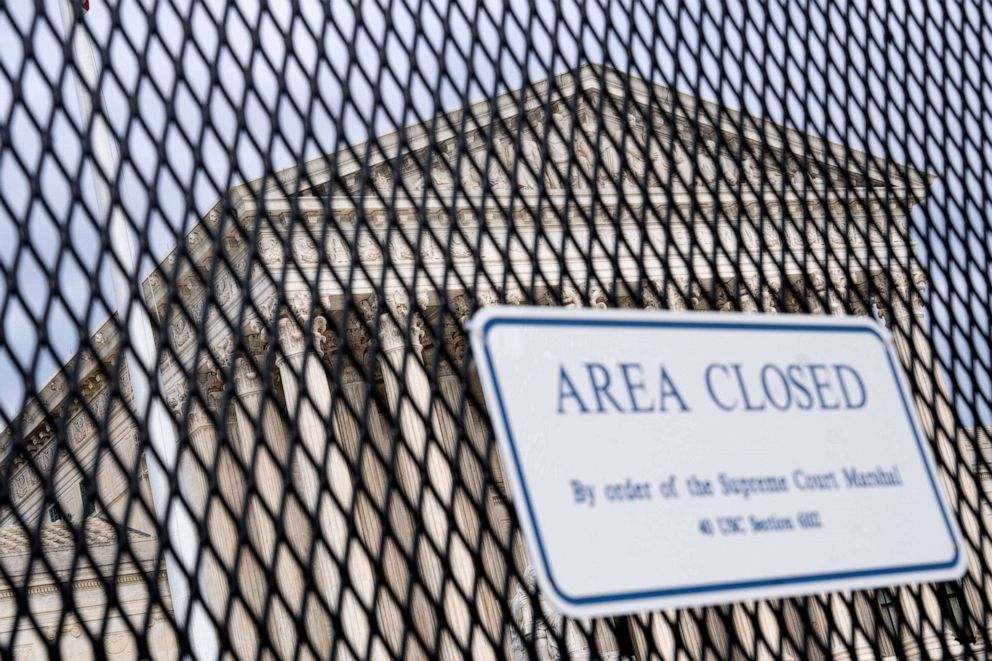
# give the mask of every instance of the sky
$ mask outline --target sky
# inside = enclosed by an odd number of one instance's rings
[[[123,204],[147,235],[151,253],[140,266],[143,276],[229,187],[400,127],[589,62],[601,64],[914,167],[935,175],[928,201],[911,216],[918,256],[931,272],[929,307],[938,353],[949,368],[963,423],[992,423],[989,341],[989,257],[992,238],[988,222],[989,94],[982,72],[988,70],[979,16],[934,2],[712,2],[693,3],[585,2],[379,2],[216,0],[92,0],[86,22],[106,56],[103,90],[108,116],[123,150]],[[40,386],[73,354],[80,338],[104,321],[113,306],[105,254],[100,251],[99,216],[84,158],[73,81],[66,68],[58,0],[6,3],[0,10],[0,272],[0,424],[22,407],[25,392]],[[71,205],[78,182],[83,205]]]

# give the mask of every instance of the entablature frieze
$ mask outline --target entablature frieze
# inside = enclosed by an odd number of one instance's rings
[[[883,265],[854,259],[847,263],[836,260],[804,264],[796,260],[783,270],[777,262],[767,262],[762,270],[753,265],[739,271],[727,263],[721,268],[705,270],[701,262],[694,271],[685,266],[664,268],[661,263],[645,269],[633,262],[619,273],[609,259],[598,272],[594,261],[590,271],[583,263],[581,271],[545,273],[531,289],[536,303],[572,306],[607,307],[611,301],[639,301],[647,308],[693,309],[733,310],[736,292],[741,292],[744,311],[777,310],[776,299],[781,297],[791,309],[800,310],[801,304],[793,299],[798,295],[808,295],[812,312],[838,313],[848,301],[855,313],[868,312],[861,302],[868,296],[886,296],[886,282],[898,280],[901,297],[912,296],[914,306],[921,304],[920,293],[925,280],[921,272],[914,275],[912,287],[900,276],[883,277]],[[310,346],[320,353],[331,353],[340,341],[339,313],[347,308],[347,324],[363,317],[363,329],[374,328],[388,332],[396,322],[417,321],[416,339],[423,336],[422,324],[433,324],[439,307],[456,313],[462,321],[475,306],[500,302],[521,303],[526,299],[520,287],[511,285],[501,296],[493,286],[481,285],[471,301],[461,288],[447,287],[448,302],[439,301],[437,287],[429,281],[387,277],[378,282],[355,279],[346,292],[335,280],[319,281],[316,307],[313,298],[313,283],[305,277],[284,278],[278,287],[283,305],[279,307],[276,286],[264,282],[253,288],[251,296],[266,313],[263,317],[249,312],[244,332],[255,329],[240,351],[250,345],[253,359],[259,363],[271,346],[271,333],[295,339],[294,347],[305,348],[304,328],[312,324]],[[186,362],[196,359],[213,363],[207,356],[229,356],[213,368],[222,374],[233,356],[231,328],[219,317],[206,329],[210,352],[202,351],[191,338],[179,343],[173,338],[183,363],[181,370],[166,370],[166,374],[188,374],[201,368]],[[411,313],[409,291],[417,290],[417,304]],[[603,287],[603,283],[616,282],[615,294]],[[851,267],[860,263],[867,270],[851,272]],[[526,278],[507,282],[529,282]],[[631,291],[641,283],[638,294]],[[496,276],[487,282],[501,282]],[[782,285],[785,278],[792,286]]]
[[[589,283],[617,281],[624,286],[646,280],[687,279],[691,273],[702,288],[715,281],[779,282],[783,276],[798,281],[805,277],[813,288],[824,289],[829,281],[833,290],[842,290],[849,278],[853,285],[892,267],[908,272],[912,261],[909,246],[887,248],[888,264],[881,264],[868,247],[840,250],[824,246],[818,250],[799,251],[784,244],[774,257],[764,252],[762,260],[749,262],[746,250],[737,255],[732,245],[715,253],[694,248],[691,259],[683,259],[675,249],[649,242],[653,249],[641,256],[621,248],[617,257],[594,247],[592,259],[586,259],[581,236],[574,236],[564,250],[568,258],[563,269],[556,260],[535,270],[531,251],[520,249],[510,242],[509,259],[504,259],[505,253],[491,246],[483,255],[484,283],[534,283],[537,288],[555,287],[562,282]],[[438,283],[472,282],[477,261],[431,263],[412,259],[405,263],[394,261],[388,266],[365,264],[362,273],[343,264],[339,273],[325,264],[310,271],[296,268],[279,275],[278,284],[269,278],[256,276],[246,297],[238,296],[228,303],[223,315],[214,313],[204,328],[214,355],[226,351],[218,348],[231,337],[231,319],[259,319],[269,331],[279,299],[288,309],[310,307],[314,291],[325,309],[339,309],[347,305],[349,297],[357,307],[370,295],[392,290],[417,291],[431,298],[442,288]],[[191,321],[179,318],[182,333],[172,333],[171,342],[187,369],[189,360],[198,355],[196,337]],[[563,251],[544,238],[538,248],[539,254],[556,255]],[[238,308],[246,299],[251,305],[243,312]],[[307,312],[297,313],[296,319],[306,321]]]

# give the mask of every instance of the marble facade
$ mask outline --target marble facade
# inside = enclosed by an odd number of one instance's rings
[[[921,275],[915,271],[904,219],[925,195],[927,182],[920,174],[786,129],[771,129],[658,87],[592,67],[536,85],[528,95],[507,94],[309,165],[231,190],[144,283],[146,301],[163,329],[161,379],[186,452],[178,478],[183,504],[208,530],[199,580],[207,608],[227,629],[235,655],[291,657],[304,634],[310,657],[525,658],[531,648],[544,658],[560,658],[562,641],[572,656],[673,655],[813,658],[823,653],[801,646],[806,638],[844,659],[894,649],[881,632],[877,609],[862,595],[820,595],[801,602],[744,604],[685,613],[654,613],[608,622],[565,622],[534,597],[526,553],[514,530],[477,383],[465,358],[464,324],[476,307],[494,303],[722,310],[835,314],[885,312],[903,358],[929,356],[919,322]],[[88,636],[72,634],[108,623],[103,639],[110,656],[135,656],[135,635],[152,636],[154,654],[170,659],[177,653],[168,622],[168,587],[158,555],[147,476],[127,402],[126,376],[112,320],[0,438],[0,452],[21,435],[35,466],[51,473],[62,520],[51,519],[38,471],[15,459],[8,469],[11,503],[0,512],[0,566],[15,585],[29,585],[31,618],[25,618],[13,589],[0,587],[0,644],[14,639],[14,654],[37,654],[60,632],[66,652],[86,656]],[[926,624],[944,617],[933,589],[899,589],[909,646],[953,645]],[[40,524],[51,571],[35,569],[24,521]],[[946,422],[926,415],[925,423],[948,465],[955,465]],[[66,530],[82,525],[87,558],[69,583],[66,575],[81,544]],[[101,581],[113,568],[121,607],[108,612]],[[948,488],[978,508],[978,488],[948,479]],[[95,473],[98,505],[90,513],[81,476]],[[951,415],[938,386],[920,409]],[[61,620],[65,592],[75,595],[78,615]],[[622,148],[595,138],[597,117]],[[84,385],[68,403],[65,386],[73,379]],[[146,507],[128,507],[136,483]],[[68,412],[54,428],[45,411]],[[967,593],[968,604],[981,612],[981,595]],[[935,381],[917,359],[925,384]],[[127,548],[127,567],[113,565]]]

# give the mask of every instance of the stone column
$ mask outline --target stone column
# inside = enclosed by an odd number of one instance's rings
[[[178,468],[179,474],[179,490],[182,500],[177,506],[192,519],[201,533],[197,563],[196,587],[199,591],[197,603],[191,603],[193,618],[203,620],[209,619],[223,622],[222,614],[227,595],[227,584],[213,551],[208,550],[204,536],[209,529],[208,517],[211,494],[209,476],[213,470],[216,447],[216,435],[211,416],[201,397],[192,396],[184,372],[179,381],[169,391],[168,402],[181,429],[186,428],[185,442],[180,449]],[[219,628],[212,620],[209,625],[220,636]],[[197,384],[197,392],[202,392]]]
[[[505,578],[505,567],[491,543],[487,545],[481,519],[487,515],[487,493],[481,458],[486,459],[486,434],[476,415],[470,413],[466,387],[457,371],[462,365],[466,340],[464,329],[471,307],[467,294],[461,293],[451,298],[451,305],[457,317],[445,316],[442,321],[443,329],[442,346],[435,349],[440,398],[434,402],[432,424],[448,466],[453,466],[461,483],[457,490],[452,485],[450,496],[445,505],[454,515],[455,526],[451,538],[450,556],[455,580],[462,594],[455,590],[450,598],[456,602],[464,601],[462,595],[475,595],[474,609],[478,616],[478,624],[457,633],[462,648],[471,649],[473,658],[494,658],[496,650],[492,642],[500,639],[502,614],[497,598],[491,587],[503,585]],[[465,435],[459,440],[459,426],[453,416],[460,416]],[[496,302],[493,294],[486,301]],[[464,624],[471,625],[471,617]]]
[[[824,596],[832,618],[831,639],[828,644],[832,650],[836,644],[853,651],[855,657],[873,654],[872,645],[881,641],[884,635],[873,615],[869,601],[873,598],[869,592],[855,593],[835,593]],[[864,306],[860,304],[860,295],[856,289],[852,292],[848,290],[849,283],[855,282],[854,278],[849,279],[843,271],[834,269],[828,272],[829,279],[825,279],[819,274],[813,274],[811,278],[812,286],[809,293],[811,299],[810,308],[820,313],[843,317],[846,313],[845,305],[849,300],[851,309],[856,314],[865,312]],[[868,641],[863,631],[874,632],[878,641]]]
[[[498,449],[495,444],[485,447],[490,434],[487,416],[473,407],[468,409],[466,414],[470,437],[474,443],[488,451],[492,480],[489,496],[486,500],[485,511],[492,535],[483,537],[484,554],[483,559],[487,562],[486,571],[496,585],[502,586],[509,592],[499,595],[503,609],[501,625],[504,636],[503,654],[511,659],[514,654],[508,608],[517,585],[516,576],[525,577],[530,561],[520,529],[510,525],[510,497]],[[521,305],[527,300],[524,291],[510,287],[505,293],[505,303],[511,305]],[[484,404],[484,395],[475,373],[467,385],[475,400]],[[498,297],[492,296],[491,301],[496,302]]]
[[[306,511],[318,524],[314,533],[312,578],[316,589],[306,605],[309,639],[320,657],[330,657],[333,653],[346,651],[331,643],[343,634],[350,642],[363,637],[350,635],[359,624],[348,620],[347,614],[340,612],[342,581],[337,559],[342,558],[347,541],[347,524],[341,508],[330,495],[351,490],[350,478],[336,473],[331,467],[341,462],[339,450],[337,462],[333,460],[334,444],[330,442],[331,391],[322,365],[316,351],[313,331],[322,332],[325,321],[319,317],[311,319],[308,310],[299,305],[295,315],[278,320],[278,329],[281,354],[278,361],[289,416],[296,421],[300,442],[291,448],[291,456],[299,470],[299,486]],[[327,609],[339,615],[344,631],[332,631]]]
[[[661,657],[665,659],[676,658],[678,648],[676,639],[678,626],[676,611],[670,611],[636,614],[629,617],[631,637],[635,651],[636,658],[641,660]]]
[[[780,620],[785,624],[781,631],[787,638],[786,649],[791,648],[793,653],[798,656],[816,660],[824,657],[823,648],[831,644],[827,633],[830,626],[824,612],[813,597],[786,599],[778,602],[781,606]],[[810,287],[805,288],[806,306],[803,305],[804,284],[802,276],[790,276],[782,279],[780,296],[782,311],[789,313],[805,313],[807,308],[813,313],[824,313],[825,308],[819,299],[826,297],[826,284],[822,276],[814,273],[810,277]]]
[[[508,592],[498,595],[502,606],[501,627],[504,638],[503,655],[512,659],[516,653],[513,647],[513,630],[509,619],[512,595],[516,594],[519,584],[515,577],[524,577],[531,563],[520,529],[510,526],[510,497],[498,449],[495,445],[485,446],[490,433],[487,415],[473,407],[466,410],[466,418],[470,439],[480,447],[490,463],[492,482],[484,507],[491,534],[483,536],[483,559],[486,564],[486,572],[496,585],[504,587]],[[510,288],[505,291],[505,303],[509,305],[520,305],[526,303],[527,297],[522,289]],[[484,397],[475,373],[467,384],[475,400],[484,404]],[[542,298],[547,298],[550,305],[550,296],[546,291]],[[489,300],[494,303],[498,301],[498,297],[492,296]]]
[[[753,603],[753,609],[756,613],[756,621],[760,635],[756,636],[757,649],[756,658],[761,659],[781,659],[784,655],[785,643],[783,639],[784,634],[780,625],[782,618],[781,608],[776,607],[769,601]]]
[[[769,645],[768,630],[777,631],[777,626],[775,618],[761,602],[750,601],[734,605],[734,624],[737,634],[739,647],[736,655],[746,659],[772,659],[777,657]]]
[[[396,476],[403,495],[420,510],[413,514],[422,522],[424,532],[413,538],[413,551],[423,586],[415,584],[410,588],[414,625],[420,637],[430,645],[437,644],[437,648],[427,650],[427,654],[450,658],[461,656],[450,633],[465,629],[468,616],[463,604],[449,600],[450,588],[444,584],[452,578],[446,576],[443,555],[448,551],[450,523],[447,512],[440,499],[450,490],[444,486],[450,482],[450,472],[444,464],[443,455],[434,438],[429,438],[431,412],[431,388],[423,362],[423,320],[410,306],[404,291],[396,290],[392,295],[388,312],[383,312],[371,297],[362,303],[371,320],[377,313],[383,378],[392,421],[399,424],[399,440],[393,454]],[[444,612],[447,628],[441,630],[436,612]]]
[[[852,606],[855,617],[853,623],[853,645],[857,656],[871,657],[876,649],[880,649],[884,655],[895,655],[899,641],[893,638],[885,628],[884,624],[875,616],[875,612],[878,608],[874,591],[864,591],[850,594],[848,600],[843,600],[835,596],[834,602],[846,602],[847,608],[843,609],[849,620]],[[898,595],[898,591],[893,590],[894,599]],[[838,609],[834,608],[835,617]]]
[[[383,589],[383,581],[393,588],[394,593],[403,594],[407,571],[405,567],[397,564],[395,555],[386,553],[381,513],[388,510],[388,482],[384,460],[389,454],[385,436],[372,433],[375,422],[380,416],[372,394],[372,388],[365,375],[370,339],[364,324],[358,316],[350,315],[343,343],[331,330],[326,333],[325,358],[332,373],[341,374],[340,390],[342,395],[333,402],[333,427],[347,462],[359,477],[360,487],[354,490],[352,512],[358,537],[350,540],[348,572],[355,595],[346,595],[345,599],[356,599],[360,602],[345,606],[363,613],[374,613],[386,644],[394,655],[400,654],[404,629],[403,615],[388,591]],[[370,658],[387,658],[389,653],[379,640],[362,640],[360,651],[371,645],[366,655]]]
[[[930,343],[919,315],[922,305],[917,289],[926,281],[922,273],[915,273],[912,281],[900,272],[882,272],[874,275],[872,279],[877,296],[876,307],[892,334],[897,350],[905,369],[910,370],[921,394],[917,396],[917,407],[924,433],[932,440],[940,476],[958,516],[965,541],[965,551],[968,556],[968,572],[962,580],[969,618],[965,625],[973,628],[983,612],[983,598],[977,586],[983,586],[982,559],[977,558],[969,542],[981,538],[981,486],[971,470],[948,470],[946,466],[955,467],[963,454],[956,446],[956,421],[947,387],[930,350]],[[921,591],[924,612],[914,617],[917,602],[906,588],[901,588],[899,602],[905,607],[907,621],[915,620],[916,631],[921,635],[933,631],[922,617],[938,624],[943,618],[939,601],[932,586],[923,586]],[[972,633],[985,637],[987,632],[979,630]]]
[[[758,657],[758,647],[754,622],[759,619],[754,601],[730,606],[730,617],[735,635],[731,641],[730,650],[733,658],[754,659]]]
[[[700,658],[713,652],[722,658],[729,658],[731,638],[725,624],[732,621],[732,610],[728,607],[712,607],[683,610],[677,614],[678,628],[678,637],[687,652],[694,658]],[[698,282],[689,285],[687,301],[680,295],[679,290],[686,291],[684,284],[677,288],[671,285],[669,291],[669,303],[672,309],[679,309],[682,302],[690,310],[707,310],[711,309],[707,296],[711,285]],[[716,309],[729,309],[730,301],[721,287],[716,286]]]
[[[295,625],[292,613],[277,596],[278,591],[292,604],[296,601],[303,577],[285,566],[287,558],[278,558],[277,517],[285,517],[284,496],[288,486],[284,478],[288,456],[284,428],[271,402],[266,401],[263,376],[254,365],[259,365],[265,370],[267,354],[267,338],[264,323],[256,319],[247,323],[243,331],[249,357],[236,358],[234,376],[237,399],[235,410],[237,437],[237,450],[244,465],[252,471],[254,490],[248,494],[246,506],[248,539],[255,552],[244,551],[241,558],[242,578],[255,620],[259,622],[266,621],[265,630],[272,647],[280,658],[292,658],[296,644]],[[276,581],[270,584],[266,576],[266,568],[271,570],[268,576]]]
[[[704,626],[706,642],[704,646],[701,640],[690,631],[683,631],[683,637],[686,642],[701,647],[700,652],[705,652],[707,647],[715,650],[721,658],[754,658],[756,646],[755,631],[749,615],[743,605],[730,605],[696,610],[699,624]],[[715,306],[717,310],[728,312],[734,310],[734,296],[739,295],[739,306],[741,311],[757,311],[759,307],[756,298],[760,293],[758,289],[759,281],[755,275],[747,280],[740,281],[733,279],[717,283]],[[692,286],[690,301],[693,309],[704,310],[710,307],[703,291],[712,285],[699,285]]]
[[[373,446],[380,451],[375,458],[367,450],[365,463],[362,468],[364,481],[370,486],[370,497],[382,513],[380,520],[382,534],[376,547],[384,580],[380,580],[377,586],[377,614],[379,629],[392,658],[422,659],[427,657],[424,644],[411,630],[409,622],[431,617],[430,613],[425,615],[412,608],[410,594],[413,570],[409,558],[413,553],[416,525],[410,509],[403,501],[402,490],[391,476],[394,472],[395,440],[391,429],[396,426],[383,413],[375,401],[370,400],[366,410],[369,435]],[[366,348],[355,354],[367,360],[367,347],[371,343],[364,324],[360,323],[363,336],[361,342]],[[426,604],[421,600],[416,602],[417,609],[423,608]],[[382,483],[379,487],[380,470]]]
[[[228,510],[236,510],[237,504],[231,493],[231,480],[217,428],[221,413],[223,382],[215,367],[203,366],[197,373],[198,396],[190,398],[188,413],[189,448],[184,454],[180,468],[182,491],[195,519],[206,530],[206,537],[201,539],[198,583],[204,605],[217,624],[222,645],[229,647],[238,655],[249,656],[256,650],[257,638],[252,619],[240,599],[232,599],[231,584],[235,559],[238,549],[237,522]],[[217,480],[211,487],[211,477]]]
[[[570,620],[566,617],[563,621],[564,634],[572,656],[588,657],[594,639],[596,652],[600,658],[613,659],[618,658],[619,650],[617,641],[612,629],[612,620]],[[573,286],[566,285],[562,287],[561,298],[566,308],[577,308],[582,306],[582,296]],[[590,287],[590,301],[595,307],[606,308],[607,294],[596,287]],[[553,304],[553,299],[547,290],[540,300],[545,305]],[[588,643],[578,640],[585,636]]]
[[[528,661],[533,658],[543,661],[556,661],[563,659],[587,660],[592,658],[589,642],[594,635],[588,631],[589,625],[583,626],[577,621],[565,618],[537,592],[534,567],[528,564],[523,573],[523,583],[518,583],[509,608],[517,629],[511,627],[509,631],[511,661]],[[611,655],[600,655],[595,658],[616,659],[616,652]],[[532,648],[537,656],[529,653]],[[563,642],[566,650],[560,649]],[[526,640],[522,640],[521,633]]]
[[[817,660],[824,658],[823,650],[826,645],[826,619],[821,609],[816,605],[814,597],[795,597],[775,602],[774,610],[784,626],[780,629],[784,638],[784,650],[795,658]]]
[[[264,582],[256,562],[246,563],[251,551],[240,542],[244,537],[246,503],[245,470],[237,424],[232,410],[225,402],[235,407],[232,395],[233,386],[230,382],[231,342],[214,343],[213,353],[218,356],[219,369],[210,373],[211,385],[205,387],[209,393],[208,402],[219,427],[225,433],[215,436],[216,443],[213,473],[217,482],[217,491],[212,499],[208,521],[210,540],[220,557],[226,594],[224,621],[231,649],[241,658],[258,657],[260,640],[259,611],[255,609],[263,600]]]
[[[702,611],[668,611],[635,615],[628,618],[628,628],[637,659],[655,658],[659,653],[664,658],[675,658],[680,651],[699,655],[702,650],[701,638],[693,618]],[[657,284],[658,291],[663,291],[668,309],[676,311],[687,310],[695,292],[695,298],[698,302],[700,291],[698,287],[690,290],[687,278],[680,276],[664,285]],[[640,290],[644,309],[657,309],[662,306],[654,292],[656,287],[646,283]]]

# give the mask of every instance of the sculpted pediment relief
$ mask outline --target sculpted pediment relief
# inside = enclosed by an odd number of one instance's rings
[[[773,124],[673,94],[669,90],[633,79],[627,87],[618,73],[605,70],[605,88],[596,67],[587,67],[573,74],[557,77],[557,89],[540,82],[523,102],[509,95],[456,112],[404,130],[405,142],[394,133],[355,147],[354,154],[368,154],[368,169],[343,153],[318,160],[308,177],[315,185],[304,193],[337,196],[393,196],[409,196],[414,203],[425,195],[445,198],[455,187],[463,194],[559,194],[565,191],[617,191],[625,189],[693,190],[698,194],[730,192],[740,185],[742,194],[783,193],[797,195],[823,188],[828,182],[836,191],[873,185],[922,186],[926,183],[920,174]],[[319,162],[337,162],[337,178],[331,183],[329,172],[320,170]]]
[[[76,540],[76,532],[63,521],[52,523],[44,522],[40,528],[41,544],[43,549],[51,551],[76,548],[78,544]],[[82,527],[82,533],[87,547],[92,548],[97,546],[117,544],[115,525],[97,515],[86,519]],[[12,555],[30,552],[32,543],[30,536],[21,525],[12,525],[0,528],[0,556]],[[129,541],[140,541],[153,538],[150,534],[128,528],[127,536]]]
[[[197,323],[226,333],[218,308],[233,313],[239,304],[238,284],[247,282],[260,297],[283,271],[297,281],[324,278],[327,287],[373,288],[385,278],[408,278],[418,267],[441,279],[453,270],[470,281],[480,258],[493,279],[508,271],[525,280],[539,262],[542,275],[554,279],[560,257],[579,266],[634,273],[699,269],[698,256],[717,253],[716,269],[727,268],[738,243],[759,270],[762,251],[819,254],[864,249],[869,243],[902,251],[903,245],[891,246],[868,219],[883,213],[898,220],[925,194],[926,182],[919,173],[792,130],[695,100],[611,71],[588,67],[533,86],[526,95],[506,94],[343,150],[305,165],[305,173],[291,167],[266,181],[234,188],[228,201],[234,214],[251,235],[248,242],[229,226],[223,244],[225,268],[211,269],[211,231],[220,229],[218,206],[188,236],[189,259],[178,263],[173,255],[146,281],[146,293],[169,327],[174,350],[191,360]],[[170,268],[182,269],[174,278],[186,310],[169,302]],[[628,247],[640,245],[647,250],[638,256]],[[637,220],[642,215],[656,220],[646,225]],[[786,268],[803,269],[795,259]],[[872,187],[885,185],[885,197]],[[586,255],[572,246],[589,246]],[[784,219],[803,219],[798,226]]]

